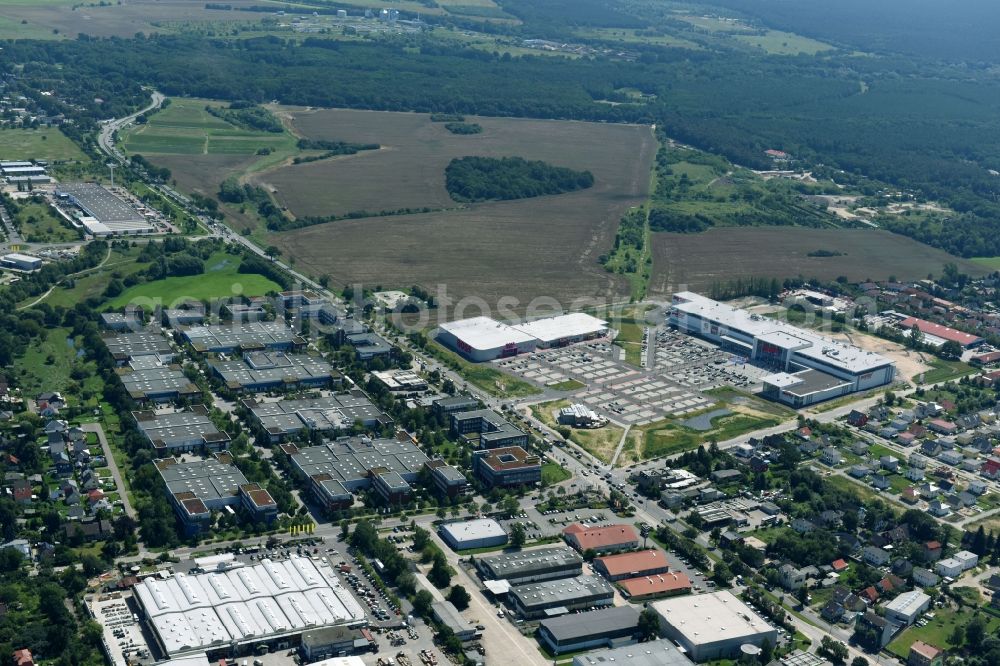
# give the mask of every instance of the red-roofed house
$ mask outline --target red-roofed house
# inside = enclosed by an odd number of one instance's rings
[[[934,419],[928,422],[927,427],[932,431],[946,435],[952,435],[958,433],[958,426],[952,422],[941,419]]]
[[[982,465],[980,471],[982,475],[992,479],[996,479],[1000,478],[1000,459],[988,458]]]
[[[922,555],[925,562],[933,562],[939,560],[942,554],[942,545],[939,541],[933,540],[924,543],[923,546]]]
[[[869,603],[869,605],[874,604],[878,599],[880,595],[877,589],[873,586],[869,586],[860,592],[858,595]]]
[[[15,666],[34,666],[32,653],[27,649],[21,649],[13,651],[13,659]]]
[[[831,566],[834,571],[838,573],[847,570],[848,566],[847,562],[843,559],[838,559],[832,562]]]
[[[597,553],[615,552],[634,549],[639,546],[639,538],[633,527],[623,524],[589,528],[578,523],[574,523],[563,530],[563,535],[567,543],[582,553],[591,550]]]
[[[908,666],[941,666],[944,656],[944,652],[938,648],[918,640],[911,645],[907,661]]]

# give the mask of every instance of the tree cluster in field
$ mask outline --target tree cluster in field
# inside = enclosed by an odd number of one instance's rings
[[[170,169],[163,167],[159,167],[153,164],[141,154],[133,154],[130,158],[130,162],[135,168],[144,170],[151,178],[161,183],[169,181],[172,175]]]
[[[297,147],[302,150],[321,150],[330,155],[352,155],[362,151],[377,150],[381,147],[379,143],[369,143],[361,144],[339,141],[335,141],[316,139],[302,138],[297,141]]]
[[[284,133],[284,128],[280,120],[268,110],[256,104],[249,102],[232,102],[229,107],[206,105],[205,110],[212,115],[243,129],[273,133]]]
[[[464,122],[465,118],[463,115],[450,113],[432,113],[429,118],[433,122],[456,123]]]
[[[480,134],[483,130],[482,126],[477,123],[453,122],[449,122],[444,125],[445,127],[450,133],[458,135],[469,135]]]
[[[471,156],[453,159],[445,169],[446,188],[453,200],[460,202],[474,202],[492,200],[511,200],[570,192],[591,187],[595,181],[591,172],[550,165],[542,161],[530,161],[520,157],[495,158]]]
[[[309,139],[300,139],[297,143],[298,148],[304,150],[323,150],[324,152],[318,155],[296,156],[293,160],[293,164],[301,164],[324,160],[337,156],[358,154],[358,152],[370,150],[378,150],[381,146],[375,143],[365,144],[355,144],[337,141],[332,141]]]

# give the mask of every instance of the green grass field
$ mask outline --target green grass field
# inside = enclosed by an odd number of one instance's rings
[[[108,303],[113,308],[119,308],[130,303],[135,303],[144,307],[159,304],[167,306],[185,299],[206,300],[230,297],[235,295],[254,296],[263,295],[271,291],[281,291],[280,285],[261,275],[237,273],[240,259],[220,251],[205,261],[205,273],[201,275],[173,277],[137,285],[128,289]]]
[[[50,243],[72,242],[80,239],[82,235],[67,222],[61,218],[45,203],[38,203],[28,200],[19,203],[20,208],[15,217],[16,223],[20,228],[21,237],[27,242]]]
[[[555,463],[546,463],[542,465],[541,474],[541,481],[543,486],[550,486],[569,479],[572,475],[569,471]]]
[[[774,30],[768,30],[762,35],[738,35],[735,39],[761,49],[772,55],[796,55],[800,54],[814,55],[819,52],[835,50],[832,45],[795,34]]]
[[[973,611],[965,610],[943,609],[934,611],[936,616],[923,627],[912,626],[900,635],[888,645],[888,651],[904,659],[908,657],[910,647],[917,639],[946,650],[956,647],[949,639],[956,626],[964,627],[972,619]],[[1000,628],[1000,618],[987,614],[982,614],[987,623],[985,636],[995,635]]]
[[[295,139],[287,132],[281,134],[241,129],[211,114],[205,109],[206,105],[222,107],[221,103],[203,99],[173,98],[169,106],[151,115],[147,123],[134,126],[125,132],[123,145],[127,152],[134,154],[199,155],[254,155],[260,148],[270,148],[273,152],[295,150]]]
[[[936,358],[931,358],[928,362],[932,369],[915,378],[925,384],[932,384],[959,378],[966,375],[973,374],[976,370],[969,365],[959,361],[947,361]]]
[[[569,439],[595,457],[606,462],[610,461],[624,433],[624,429],[613,425],[607,425],[601,428],[593,429],[583,429],[571,428]],[[562,427],[556,422],[555,414],[558,410],[569,405],[570,400],[559,400],[532,405],[531,409],[535,417],[552,429]]]
[[[79,148],[57,128],[47,128],[43,129],[0,129],[0,155],[5,160],[17,161],[35,159],[53,161],[79,160],[87,159]]]
[[[540,393],[539,389],[527,382],[495,369],[486,364],[477,364],[471,363],[447,349],[432,339],[427,346],[427,351],[457,372],[469,383],[490,394],[499,397],[523,397]]]
[[[27,395],[34,395],[41,391],[61,391],[70,396],[86,398],[83,403],[96,406],[102,386],[102,381],[93,362],[86,361],[80,353],[79,340],[70,339],[70,329],[58,327],[48,330],[43,338],[33,342],[16,364],[17,382]],[[75,380],[70,376],[75,367],[86,371],[86,377],[80,380]]]
[[[1000,270],[1000,257],[974,257],[969,260],[992,271]]]
[[[712,429],[705,431],[698,431],[668,419],[652,423],[640,428],[644,435],[641,453],[643,459],[655,458],[672,455],[694,449],[713,440],[721,442],[755,430],[771,427],[780,423],[780,419],[739,413],[712,418]]]
[[[571,379],[549,385],[546,387],[548,388],[561,391],[574,391],[585,387],[586,385],[576,380]]]

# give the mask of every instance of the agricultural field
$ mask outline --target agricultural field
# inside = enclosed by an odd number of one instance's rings
[[[172,98],[168,107],[151,115],[147,123],[130,128],[125,135],[122,144],[128,154],[141,154],[157,165],[170,169],[180,190],[214,196],[217,192],[219,183],[231,174],[239,174],[257,167],[260,162],[270,164],[284,160],[297,150],[294,137],[286,132],[281,134],[241,129],[207,112],[205,105],[222,105],[218,102],[191,98]],[[257,151],[262,148],[271,150],[268,155],[258,155]]]
[[[170,22],[184,22],[203,23],[234,19],[233,11],[207,9],[204,0],[129,0],[125,2],[83,4],[77,0],[4,0],[0,5],[0,39],[59,39],[74,38],[81,33],[96,37],[131,37],[137,33],[171,32]],[[224,4],[234,7],[260,5],[255,0],[225,0]],[[239,12],[238,16],[256,24],[260,17],[253,13]]]
[[[84,155],[78,147],[57,128],[41,128],[39,129],[0,129],[0,156],[6,161],[16,161],[36,159],[53,162],[85,159]],[[0,20],[0,33],[3,29],[2,20]]]
[[[165,307],[172,307],[172,304],[186,300],[209,300],[237,296],[256,296],[263,295],[271,291],[281,291],[280,285],[261,275],[237,273],[241,258],[219,251],[205,261],[205,273],[200,275],[167,278],[137,285],[127,289],[109,302],[110,307],[117,309],[131,303],[150,307],[161,304]]]
[[[853,282],[868,279],[885,281],[892,275],[901,280],[923,279],[928,273],[941,274],[946,263],[955,263],[961,271],[976,277],[990,272],[981,266],[902,236],[883,231],[846,229],[778,228],[716,228],[695,234],[653,233],[654,270],[650,283],[650,294],[668,294],[683,288],[706,291],[712,284],[749,276],[784,278],[797,275],[824,280],[845,276]],[[808,253],[821,249],[844,253],[834,257],[808,257]]]
[[[393,285],[445,284],[454,296],[477,295],[489,300],[512,295],[522,299],[543,295],[569,300],[579,297],[618,297],[627,293],[626,279],[604,272],[597,258],[609,249],[623,211],[645,200],[656,141],[648,127],[574,122],[466,117],[484,127],[481,135],[453,135],[423,114],[332,110],[294,113],[294,130],[310,138],[381,144],[381,150],[260,172],[251,179],[272,191],[276,199],[296,216],[342,215],[354,211],[374,212],[429,208],[438,212],[343,220],[275,235],[270,239],[309,273],[330,275],[335,282]],[[451,158],[465,156],[517,156],[590,172],[596,177],[591,189],[556,196],[458,206],[445,190],[444,171]]]

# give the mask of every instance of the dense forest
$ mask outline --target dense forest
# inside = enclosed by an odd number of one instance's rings
[[[578,171],[564,167],[554,166],[541,161],[531,161],[518,157],[493,158],[483,157],[465,157],[451,160],[445,171],[447,192],[457,202],[474,202],[490,200],[506,200],[519,199],[570,192],[591,187],[595,181],[590,171]]]

